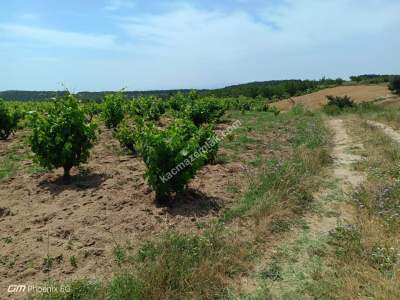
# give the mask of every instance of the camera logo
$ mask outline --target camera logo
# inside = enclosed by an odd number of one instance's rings
[[[26,288],[26,285],[9,285],[8,288],[8,293],[16,293],[25,292]]]

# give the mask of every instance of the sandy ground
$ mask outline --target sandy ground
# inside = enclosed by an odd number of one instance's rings
[[[280,101],[272,104],[281,110],[288,110],[295,104],[302,104],[310,108],[315,109],[322,107],[326,104],[326,96],[330,95],[337,96],[343,96],[347,95],[357,102],[364,102],[373,101],[380,98],[385,99],[393,96],[392,94],[386,85],[357,85],[355,86],[340,86],[338,87],[325,89],[317,92],[285,100]]]

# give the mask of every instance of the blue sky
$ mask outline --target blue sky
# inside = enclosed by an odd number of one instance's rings
[[[136,0],[72,0],[66,1],[44,0],[15,0],[0,2],[0,90],[17,89],[46,90],[59,90],[64,86],[73,91],[84,91],[115,90],[125,87],[132,90],[183,88],[211,88],[249,81],[296,78],[346,77],[353,74],[376,73],[400,73],[400,38],[398,32],[400,25],[400,0],[388,0],[215,0],[150,1]]]

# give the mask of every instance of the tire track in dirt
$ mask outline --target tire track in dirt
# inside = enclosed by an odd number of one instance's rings
[[[400,133],[395,130],[391,127],[385,124],[370,120],[367,120],[367,124],[368,124],[373,127],[381,129],[383,132],[393,140],[398,143],[400,143]]]
[[[327,233],[335,228],[338,223],[350,223],[353,219],[353,207],[345,201],[348,196],[347,195],[352,193],[364,180],[364,174],[353,169],[352,165],[362,159],[362,157],[351,152],[356,149],[363,149],[363,145],[354,143],[352,139],[347,133],[343,119],[332,119],[328,121],[328,125],[334,134],[333,141],[332,157],[333,161],[332,168],[328,170],[328,175],[336,184],[337,190],[334,188],[323,188],[314,194],[315,201],[321,205],[321,210],[327,212],[335,212],[337,216],[323,216],[313,215],[305,219],[309,225],[311,235],[317,235]],[[333,194],[340,194],[339,199],[331,200]]]
[[[316,211],[305,216],[304,221],[307,226],[303,229],[297,228],[290,232],[265,258],[258,268],[259,272],[263,270],[270,270],[273,265],[279,263],[279,280],[268,281],[268,289],[274,299],[293,299],[297,297],[298,293],[307,282],[313,281],[313,273],[315,258],[309,249],[317,245],[323,245],[323,247],[330,247],[326,244],[329,233],[339,226],[354,223],[357,209],[348,201],[352,193],[364,181],[364,174],[353,169],[353,164],[361,160],[361,156],[354,154],[354,150],[364,149],[362,144],[355,144],[352,138],[347,132],[345,122],[341,119],[330,119],[327,123],[333,134],[332,165],[327,168],[323,174],[324,178],[321,188],[313,194]],[[281,261],[279,257],[286,257]]]
[[[348,184],[351,184],[351,188],[355,188],[361,184],[364,178],[363,174],[352,169],[351,165],[361,160],[361,156],[355,154],[350,152],[356,149],[363,149],[363,144],[355,144],[352,139],[347,133],[344,123],[343,119],[333,119],[329,121],[329,127],[335,132],[334,139],[334,146],[332,154],[334,162],[334,175],[337,179],[342,180],[345,186],[343,187],[345,190],[348,188]]]

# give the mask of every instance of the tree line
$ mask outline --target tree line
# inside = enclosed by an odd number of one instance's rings
[[[325,77],[319,80],[277,80],[247,83],[229,86],[217,89],[209,89],[197,90],[201,95],[219,97],[236,97],[243,96],[255,99],[258,98],[269,99],[272,101],[310,93],[328,87],[345,84],[346,80],[340,78],[334,79],[329,79]],[[25,91],[12,90],[0,92],[0,98],[5,100],[32,101],[49,100],[67,95],[69,91]],[[186,94],[190,93],[191,89],[175,89],[173,90],[128,91],[122,91],[125,97],[130,98],[144,96],[155,96],[164,99],[166,99],[178,93]],[[367,75],[350,76],[350,83],[365,83],[370,84],[389,83],[395,75],[387,75],[365,74]],[[92,101],[101,102],[106,95],[116,93],[111,91],[103,91],[101,92],[80,92],[74,95],[81,101]]]

